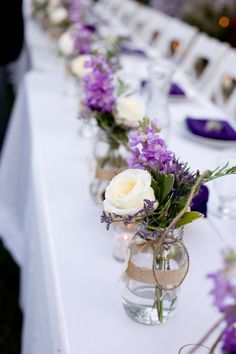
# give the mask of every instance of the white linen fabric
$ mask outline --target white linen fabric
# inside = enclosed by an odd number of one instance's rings
[[[88,168],[92,150],[91,141],[84,141],[77,135],[79,123],[76,119],[76,100],[62,95],[63,81],[57,75],[36,73],[26,75],[24,85],[16,104],[1,163],[0,176],[0,232],[6,244],[22,268],[21,302],[24,313],[23,354],[51,354],[56,353],[77,354],[112,353],[116,354],[132,352],[138,353],[164,354],[177,353],[182,344],[196,342],[212,323],[218,318],[218,314],[212,306],[209,291],[210,284],[205,274],[216,269],[220,266],[220,249],[232,239],[235,221],[227,225],[229,233],[225,236],[224,229],[225,223],[219,227],[212,218],[200,221],[186,228],[185,241],[190,252],[191,264],[188,276],[182,287],[179,305],[175,317],[163,326],[151,328],[132,322],[123,311],[121,303],[121,285],[118,281],[122,267],[111,258],[112,232],[106,232],[104,226],[99,223],[100,208],[94,205],[89,194],[90,169]],[[214,165],[215,150],[183,139],[174,128],[170,138],[170,147],[184,159],[188,159],[194,168],[199,167],[203,169]],[[196,114],[206,112],[214,114],[214,109],[206,106],[182,103],[172,105],[173,126],[178,126],[180,121],[188,111],[195,109]]]

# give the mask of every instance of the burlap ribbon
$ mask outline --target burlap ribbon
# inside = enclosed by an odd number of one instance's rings
[[[189,255],[187,250],[182,241],[176,241],[176,243],[180,244],[183,248],[186,254],[186,261],[183,266],[177,269],[167,270],[159,270],[154,266],[149,269],[135,265],[131,260],[134,255],[139,253],[152,246],[153,248],[153,259],[155,260],[157,255],[161,252],[161,248],[164,242],[150,240],[140,245],[136,243],[132,243],[130,247],[130,259],[127,266],[126,273],[130,279],[140,282],[148,284],[156,285],[160,288],[164,290],[172,290],[180,286],[184,280],[188,272],[189,266]],[[155,264],[155,262],[152,263]]]
[[[96,160],[97,166],[96,164],[95,178],[100,180],[109,181],[115,176],[120,173],[127,169],[127,164],[125,160],[121,158],[120,157],[117,161],[117,166],[121,166],[119,167],[102,167],[103,159],[98,159]]]

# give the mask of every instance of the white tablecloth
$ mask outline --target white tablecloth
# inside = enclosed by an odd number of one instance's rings
[[[184,240],[190,252],[191,264],[188,276],[182,287],[179,304],[175,317],[165,324],[157,327],[145,327],[130,320],[125,314],[121,304],[121,296],[122,284],[118,281],[122,267],[111,257],[112,241],[112,233],[106,231],[103,225],[99,223],[100,208],[94,205],[89,194],[89,182],[91,178],[90,164],[92,145],[91,141],[84,141],[78,135],[79,122],[75,119],[77,112],[77,101],[63,94],[63,80],[57,74],[45,74],[32,72],[26,76],[14,110],[1,163],[0,174],[0,232],[6,245],[22,268],[21,302],[24,313],[23,354],[95,354],[126,353],[175,354],[183,344],[196,342],[219,315],[211,305],[212,300],[209,294],[210,284],[205,274],[218,268],[220,264],[220,250],[225,245],[233,242],[236,221],[227,222],[214,219],[202,220],[186,228]],[[178,133],[179,122],[188,112],[214,114],[214,107],[202,104],[190,103],[172,104],[173,130],[170,140],[170,147],[185,160],[189,160],[193,167],[205,168],[214,166],[216,150],[184,139]],[[227,228],[227,234],[223,231]]]

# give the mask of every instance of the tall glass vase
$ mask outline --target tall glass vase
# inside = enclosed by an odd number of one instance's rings
[[[90,184],[90,192],[94,200],[97,204],[101,204],[104,199],[105,195],[105,190],[110,180],[117,174],[121,172],[127,168],[127,165],[122,153],[121,148],[117,146],[113,147],[105,133],[100,132],[97,137],[94,147],[94,158],[95,162],[94,175],[92,182]]]
[[[183,232],[182,227],[171,232],[162,244],[158,244],[158,240],[153,240],[151,236],[150,239],[143,239],[142,234],[148,235],[149,231],[142,228],[138,230],[136,237],[131,241],[130,250],[130,256],[124,278],[125,282],[123,296],[123,305],[126,312],[130,318],[140,323],[148,325],[157,325],[165,322],[174,315],[178,300],[180,290],[180,286],[186,275],[188,270],[188,254],[186,249],[181,240]]]
[[[148,98],[146,114],[150,119],[156,118],[158,120],[161,130],[161,135],[164,139],[168,139],[169,131],[171,122],[169,108],[169,93],[171,85],[171,81],[174,71],[173,66],[168,62],[164,60],[157,60],[152,62],[149,69],[149,73]]]

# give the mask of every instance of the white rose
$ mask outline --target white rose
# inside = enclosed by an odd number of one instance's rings
[[[142,120],[145,115],[145,106],[136,100],[129,97],[123,97],[118,99],[116,109],[117,107],[117,115],[116,119],[118,123],[123,123],[129,126],[136,126],[138,122]]]
[[[51,10],[49,14],[50,20],[53,24],[57,25],[60,24],[66,20],[67,20],[68,16],[67,10],[65,8],[61,7],[57,7],[57,8]]]
[[[68,32],[64,32],[59,39],[58,44],[59,51],[63,54],[63,55],[68,56],[72,55],[74,51],[74,42],[70,33]]]
[[[75,58],[71,61],[71,70],[74,75],[78,78],[81,79],[90,72],[91,72],[91,68],[86,68],[85,66],[85,62],[89,61],[91,58],[91,56],[89,55],[82,55]]]
[[[105,195],[105,199],[103,203],[104,208],[105,212],[114,213],[125,216],[134,214],[143,208],[145,199],[152,201],[156,201],[155,207],[159,206],[155,198],[154,191],[151,186],[151,175],[148,171],[137,169],[128,169],[115,176],[111,181],[106,189]]]

